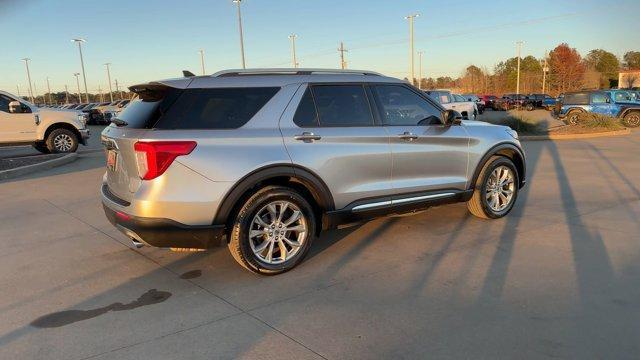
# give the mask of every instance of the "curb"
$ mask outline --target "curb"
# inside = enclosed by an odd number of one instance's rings
[[[592,133],[576,134],[568,134],[564,135],[558,134],[544,135],[540,135],[520,136],[520,141],[532,141],[555,140],[563,140],[582,139],[604,137],[616,136],[627,135],[631,134],[631,130],[627,128],[628,129],[615,131],[605,132]]]
[[[63,165],[75,161],[78,157],[78,153],[71,153],[62,157],[42,162],[42,163],[28,165],[12,169],[0,171],[0,180],[10,179],[34,172],[48,169]]]

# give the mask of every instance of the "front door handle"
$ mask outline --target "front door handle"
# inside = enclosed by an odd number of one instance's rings
[[[303,133],[299,135],[295,135],[294,138],[296,140],[307,142],[312,142],[316,140],[320,140],[321,138],[322,137],[311,132],[303,132]]]
[[[418,135],[414,134],[410,132],[404,132],[403,134],[399,134],[398,137],[403,140],[410,141],[412,141],[418,139]]]

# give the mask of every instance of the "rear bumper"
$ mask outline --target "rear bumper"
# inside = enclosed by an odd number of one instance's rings
[[[106,217],[115,227],[126,235],[138,241],[151,246],[166,248],[190,248],[205,249],[219,245],[226,232],[224,225],[185,225],[169,219],[139,217],[127,214],[123,212],[114,210],[103,203],[103,207]]]

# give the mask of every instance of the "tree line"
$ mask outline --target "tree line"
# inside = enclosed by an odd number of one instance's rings
[[[588,89],[628,88],[640,85],[640,81],[634,81],[634,77],[627,77],[623,84],[618,84],[618,75],[620,70],[627,69],[640,69],[640,51],[628,51],[621,60],[614,54],[605,50],[597,49],[592,50],[584,57],[574,48],[563,42],[550,52],[546,58],[539,59],[532,56],[523,57],[520,61],[520,93],[547,93],[554,96],[564,92]],[[482,68],[475,65],[468,66],[460,77],[454,79],[450,77],[426,78],[421,79],[421,89],[428,89],[449,88],[464,93],[488,94],[501,95],[507,93],[515,93],[517,86],[517,56],[498,63],[491,72],[486,66]],[[545,66],[548,70],[545,77],[542,70]],[[545,82],[545,90],[541,89]]]

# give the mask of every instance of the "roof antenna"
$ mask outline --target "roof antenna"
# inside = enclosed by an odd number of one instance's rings
[[[193,77],[196,75],[191,72],[187,70],[183,70],[182,72],[184,77]]]

